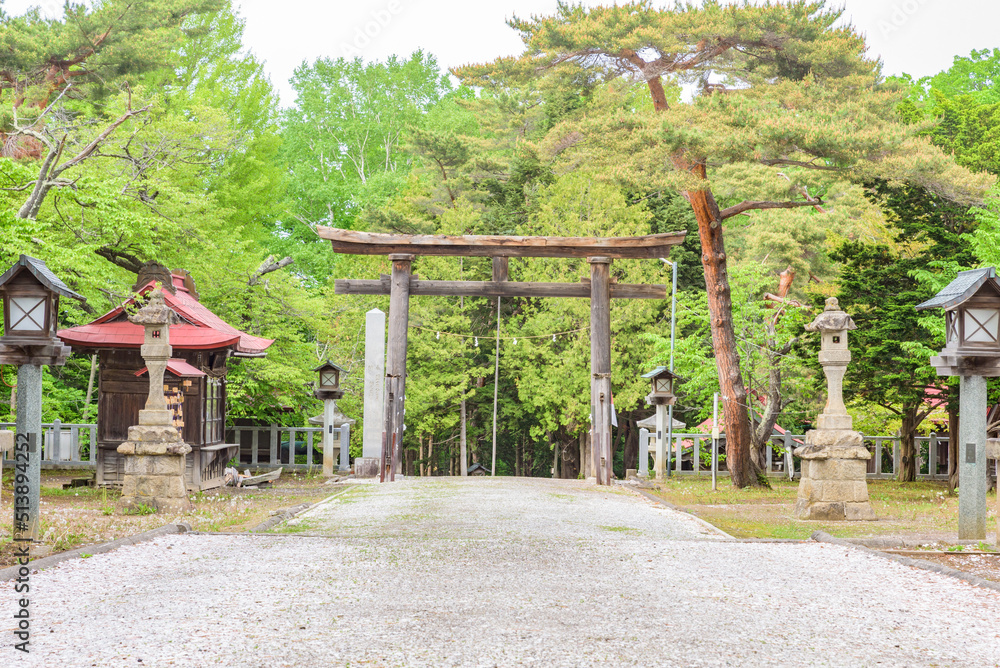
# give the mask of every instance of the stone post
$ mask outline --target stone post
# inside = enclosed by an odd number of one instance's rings
[[[655,443],[654,466],[654,475],[656,480],[662,480],[665,478],[666,456],[666,441],[668,430],[667,420],[668,418],[668,406],[664,404],[656,404],[656,426]]]
[[[128,320],[145,328],[144,342],[140,351],[147,366],[150,386],[145,408],[139,411],[139,424],[129,428],[128,440],[119,445],[118,452],[124,456],[125,466],[121,504],[125,509],[134,509],[143,504],[158,511],[175,513],[189,510],[191,506],[187,496],[185,480],[185,460],[192,447],[182,441],[180,434],[173,424],[171,411],[167,409],[163,388],[163,376],[172,351],[169,341],[169,326],[178,320],[177,315],[165,304],[161,291],[155,290],[150,293],[149,302]]]
[[[963,540],[984,540],[986,536],[986,523],[988,472],[986,451],[987,383],[985,376],[962,376],[960,380],[960,403],[962,410],[959,426],[959,508],[958,539]]]
[[[844,406],[842,382],[851,357],[847,344],[847,332],[857,328],[850,316],[840,309],[836,298],[826,299],[826,309],[805,329],[822,332],[820,359],[828,384],[828,398],[823,413],[817,417],[817,429],[806,432],[805,445],[793,452],[802,459],[802,470],[795,512],[798,519],[825,520],[876,520],[869,501],[867,486],[867,461],[871,455],[864,446],[862,434],[852,430],[852,419]]]
[[[386,314],[378,309],[372,309],[366,313],[365,349],[364,402],[362,457],[355,460],[355,474],[360,477],[373,477],[378,475],[382,452],[385,409],[384,391],[385,385]]]
[[[23,510],[23,505],[14,502],[15,519],[14,528],[25,526],[25,530],[13,531],[23,539],[30,537],[32,541],[38,541],[40,537],[40,479],[42,452],[42,421],[41,417],[43,396],[42,387],[43,370],[40,364],[21,364],[18,369],[16,404],[16,437],[27,443],[28,457],[26,470],[28,494],[27,522],[18,522],[18,510]],[[15,480],[17,471],[15,467]]]

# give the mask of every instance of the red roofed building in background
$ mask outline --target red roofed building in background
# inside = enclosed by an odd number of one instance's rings
[[[199,302],[194,281],[185,270],[170,271],[156,263],[148,263],[140,270],[134,292],[144,296],[159,283],[166,304],[179,315],[180,323],[170,326],[170,341],[173,351],[164,379],[164,390],[174,414],[174,423],[193,450],[188,456],[186,481],[189,490],[202,490],[221,485],[224,466],[237,453],[238,445],[225,445],[227,362],[232,357],[262,357],[273,341],[248,334],[229,325]],[[99,358],[99,378],[96,463],[98,484],[121,484],[124,474],[124,458],[117,453],[117,446],[127,439],[128,427],[138,423],[138,416],[148,393],[148,376],[140,351],[144,335],[144,328],[128,321],[126,309],[132,309],[135,299],[131,299],[88,324],[59,331],[58,337],[73,348],[74,353],[97,354]]]

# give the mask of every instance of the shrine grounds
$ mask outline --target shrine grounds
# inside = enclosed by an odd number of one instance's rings
[[[996,490],[987,493],[987,542],[982,546],[956,546],[958,496],[949,496],[943,483],[929,482],[898,483],[887,480],[873,480],[868,482],[871,501],[879,522],[808,522],[795,519],[793,511],[798,483],[771,478],[772,489],[734,489],[726,478],[719,478],[719,490],[712,492],[708,477],[681,476],[655,484],[650,491],[666,501],[705,520],[736,538],[808,539],[816,529],[843,538],[889,537],[911,544],[924,541],[930,549],[953,552],[946,560],[934,559],[956,569],[965,568],[983,577],[1000,581],[1000,556],[971,560],[962,555],[978,548],[995,549],[996,521]],[[42,555],[130,536],[173,522],[184,522],[201,531],[246,531],[262,523],[277,512],[294,505],[317,502],[330,495],[332,487],[320,474],[285,473],[273,488],[253,490],[225,488],[191,496],[194,511],[181,515],[126,515],[116,508],[118,489],[61,488],[80,472],[43,471],[41,505]],[[0,522],[0,569],[13,564],[9,522]],[[11,514],[10,470],[5,470],[0,503],[0,518]]]
[[[196,533],[167,535],[85,559],[73,559],[32,575],[32,655],[17,664],[44,666],[568,666],[1000,666],[1000,592],[944,575],[911,567],[853,547],[809,541],[765,542],[732,539],[693,516],[653,502],[627,486],[599,487],[587,482],[508,477],[410,479],[388,485],[343,483],[325,500],[266,534]],[[0,583],[4,611],[13,606],[12,582]]]

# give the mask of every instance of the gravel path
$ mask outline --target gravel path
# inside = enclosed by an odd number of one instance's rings
[[[511,479],[409,480],[391,485],[359,485],[292,521],[279,535],[174,535],[63,565],[31,576],[32,654],[27,658],[10,648],[13,583],[0,583],[3,638],[0,665],[63,666],[239,666],[243,667],[410,666],[1000,666],[1000,594],[832,544],[744,543],[722,539],[689,516],[661,508],[623,489],[602,490],[582,482]]]

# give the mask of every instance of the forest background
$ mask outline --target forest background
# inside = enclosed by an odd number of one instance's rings
[[[62,327],[86,323],[129,297],[137,268],[151,259],[192,273],[204,303],[236,328],[277,340],[266,358],[231,365],[228,380],[228,415],[298,426],[321,409],[312,396],[313,366],[328,358],[348,369],[341,410],[362,421],[364,312],[388,307],[387,298],[335,295],[336,278],[373,278],[388,271],[387,259],[336,255],[314,234],[316,225],[390,232],[616,236],[687,230],[689,238],[671,254],[679,267],[676,417],[693,427],[709,417],[718,383],[698,227],[683,181],[660,178],[646,148],[662,149],[670,140],[650,139],[657,109],[644,81],[621,70],[568,61],[535,77],[511,59],[450,74],[439,69],[431,49],[376,62],[330,57],[302,64],[291,80],[297,100],[282,110],[257,58],[243,46],[243,22],[225,0],[172,0],[154,3],[106,2],[68,7],[64,18],[0,15],[0,265],[9,266],[22,252],[40,258],[88,302],[63,304]],[[728,146],[706,167],[712,190],[723,208],[754,197],[795,201],[796,207],[745,211],[724,221],[735,342],[746,393],[744,413],[800,434],[823,405],[815,338],[802,330],[828,296],[836,296],[858,324],[846,387],[856,428],[870,434],[902,433],[905,438],[941,427],[958,406],[926,360],[943,345],[943,318],[912,310],[964,268],[1000,263],[1000,197],[993,186],[1000,164],[1000,49],[986,49],[956,56],[952,68],[927,78],[882,77],[875,63],[856,97],[840,88],[831,112],[788,131],[834,147],[766,166]],[[510,299],[501,306],[497,474],[550,475],[554,448],[559,448],[563,475],[578,475],[578,441],[589,429],[589,305],[587,301]],[[490,462],[496,300],[416,297],[411,302],[406,447],[418,473],[456,473],[460,423],[465,419],[471,461]],[[639,418],[650,415],[642,373],[668,360],[670,301],[629,300],[611,306],[616,472],[636,466]],[[719,78],[680,72],[663,75],[664,100],[678,110],[702,147],[755,127],[731,99],[783,110],[805,88],[825,85],[814,70],[781,73],[795,86],[775,93],[742,87],[731,61],[718,65]],[[87,393],[93,359],[75,355],[66,366],[46,371],[44,421],[86,422],[95,419],[96,392]],[[820,4],[799,2],[800,44],[837,43],[845,52],[812,54],[817,59],[858,61],[858,36],[829,27],[839,13]],[[662,14],[641,3],[631,15],[594,15],[563,5],[559,19],[572,26],[599,19],[605,32],[652,30]],[[576,281],[589,275],[582,260],[511,260],[511,280]],[[417,258],[413,270],[423,278],[487,280],[488,259]],[[670,267],[658,261],[621,261],[614,264],[618,281],[670,284]],[[920,148],[866,170],[849,156],[855,142]],[[2,368],[0,421],[11,419],[13,368]],[[529,43],[544,22],[512,22]],[[863,137],[858,124],[874,121],[880,134]],[[354,429],[351,454],[360,455],[360,429]],[[622,118],[638,120],[622,133]]]

